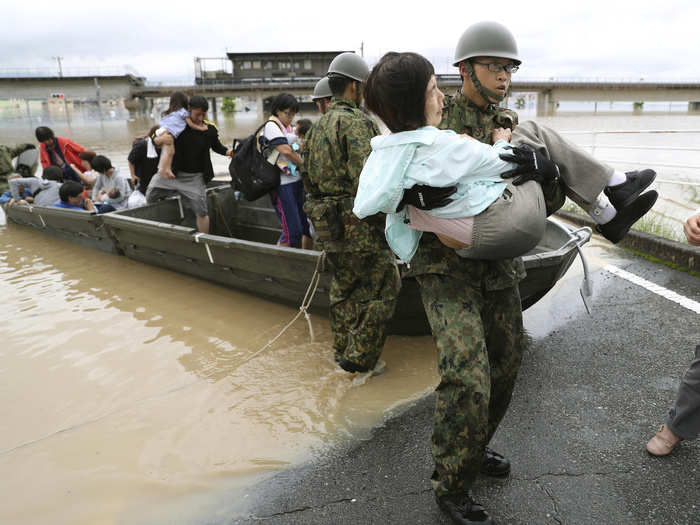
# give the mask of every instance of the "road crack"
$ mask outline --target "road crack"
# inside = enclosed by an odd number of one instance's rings
[[[289,510],[268,515],[258,516],[251,515],[247,517],[252,520],[261,521],[271,519],[277,517],[294,514],[311,510],[319,510],[338,503],[348,503],[358,501],[354,498],[343,498],[341,499],[328,502],[321,505],[311,506],[305,506]]]
[[[522,477],[512,476],[512,479],[520,481],[532,481],[536,482],[547,477],[568,477],[575,478],[587,476],[608,476],[618,474],[630,474],[634,472],[634,470],[616,470],[607,472],[605,471],[597,472],[599,471],[589,472],[570,472],[566,471],[560,472],[548,472],[532,477]]]
[[[564,525],[564,521],[559,518],[560,512],[557,500],[556,499],[552,492],[545,487],[537,480],[535,483],[539,489],[543,491],[547,495],[551,501],[554,509],[554,511],[551,515],[552,519],[554,519],[559,525]]]

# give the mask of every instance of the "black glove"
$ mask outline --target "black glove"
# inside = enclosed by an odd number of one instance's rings
[[[517,186],[531,180],[535,180],[543,186],[548,186],[558,181],[559,177],[559,170],[557,165],[549,159],[530,147],[524,144],[516,147],[506,145],[506,149],[512,149],[513,154],[507,154],[503,153],[498,156],[503,160],[518,164],[517,168],[507,171],[501,174],[501,178],[508,179],[518,176],[512,183]]]
[[[399,212],[407,205],[411,205],[422,210],[428,210],[442,207],[452,202],[451,195],[457,191],[457,186],[441,187],[434,187],[423,185],[414,185],[413,187],[405,190],[402,199],[398,205],[396,211]]]

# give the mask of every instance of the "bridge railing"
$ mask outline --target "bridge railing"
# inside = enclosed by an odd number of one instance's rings
[[[700,154],[700,147],[667,145],[663,146],[612,144],[601,143],[600,136],[619,135],[700,135],[700,130],[691,129],[687,130],[680,129],[670,130],[655,130],[598,130],[592,131],[580,130],[562,131],[561,135],[584,135],[592,137],[589,143],[577,143],[580,147],[587,148],[592,155],[596,156],[596,152],[600,150],[659,151],[695,152]],[[612,164],[621,164],[670,168],[689,170],[700,170],[700,164],[685,164],[649,161],[633,161],[626,159],[609,159],[599,158],[604,162]],[[664,179],[657,179],[657,182],[700,187],[700,182]]]
[[[0,78],[63,78],[93,76],[118,76],[131,75],[139,77],[141,76],[135,69],[129,66],[121,67],[76,67],[62,68],[61,72],[55,68],[0,68]]]

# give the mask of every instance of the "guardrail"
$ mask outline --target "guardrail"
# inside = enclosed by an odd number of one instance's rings
[[[133,68],[126,66],[122,67],[77,67],[63,68],[60,72],[55,68],[0,68],[0,78],[63,78],[93,76],[117,76],[132,75],[138,77],[142,76]]]
[[[589,144],[577,144],[581,147],[589,149],[591,154],[595,155],[597,149],[632,150],[680,151],[687,152],[700,152],[700,147],[672,146],[646,146],[611,144],[600,144],[597,136],[604,135],[659,134],[700,134],[700,130],[692,130],[602,130],[598,131],[574,130],[564,131],[560,133],[563,135],[591,135],[592,139]],[[629,164],[642,166],[652,164],[658,167],[690,169],[700,170],[700,165],[696,164],[683,164],[629,161],[624,159],[599,159],[605,162],[615,164]],[[656,179],[657,182],[669,184],[675,184],[700,187],[700,182],[682,181],[677,181],[665,179]]]

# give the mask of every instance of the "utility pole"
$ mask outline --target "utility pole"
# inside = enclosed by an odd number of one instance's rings
[[[59,75],[59,79],[63,77],[62,66],[61,62],[63,58],[64,57],[58,56],[51,57],[56,60],[58,64]]]
[[[364,58],[364,43],[362,40],[361,45],[361,57]]]

